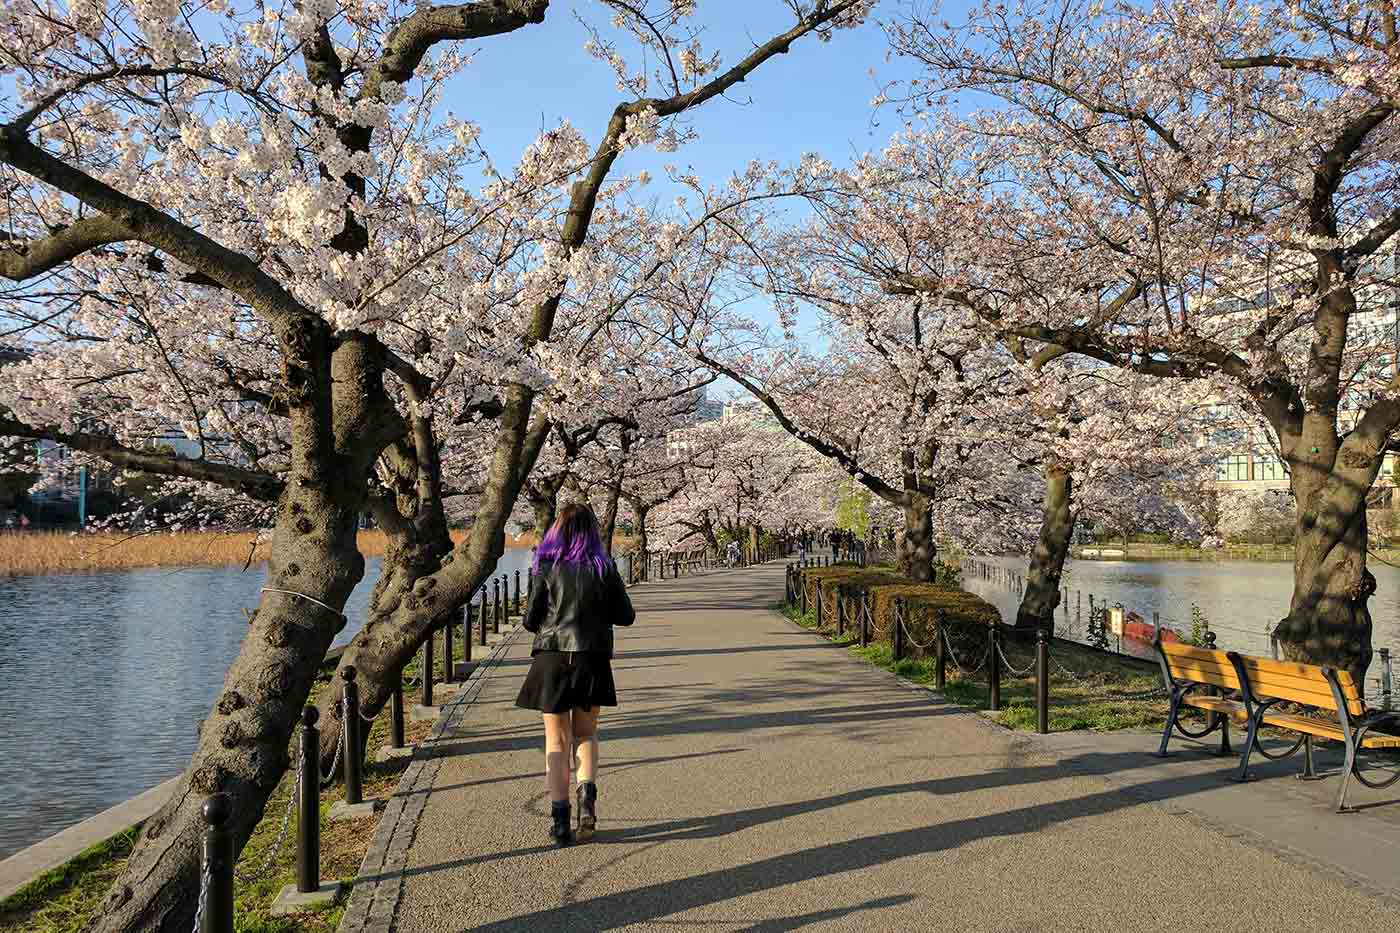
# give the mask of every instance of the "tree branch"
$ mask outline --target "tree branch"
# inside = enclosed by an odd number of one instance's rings
[[[54,427],[35,427],[10,418],[0,417],[0,435],[47,440],[100,457],[115,466],[155,474],[189,478],[236,490],[256,500],[267,502],[275,502],[284,487],[282,481],[274,475],[210,461],[190,459],[175,455],[131,448],[108,436],[84,432],[66,432]]]

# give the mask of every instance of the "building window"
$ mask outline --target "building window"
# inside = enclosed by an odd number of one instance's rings
[[[1249,456],[1242,454],[1235,454],[1223,458],[1217,465],[1217,480],[1234,482],[1250,480],[1249,463]]]
[[[1277,456],[1268,455],[1256,458],[1254,462],[1254,480],[1285,480],[1287,476],[1282,463]]]

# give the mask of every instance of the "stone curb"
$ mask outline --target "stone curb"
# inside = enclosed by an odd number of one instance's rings
[[[504,656],[523,630],[518,629],[495,646],[489,656],[481,661],[466,683],[444,705],[444,711],[428,737],[415,752],[394,793],[390,796],[363,861],[337,933],[390,933],[402,896],[404,871],[421,814],[442,761],[430,748],[444,738],[448,730],[458,725],[482,691],[486,675]]]

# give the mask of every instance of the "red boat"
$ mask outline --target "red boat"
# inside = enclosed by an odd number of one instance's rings
[[[1156,636],[1154,626],[1135,613],[1129,612],[1125,614],[1122,634],[1124,638],[1147,642],[1152,642]],[[1181,641],[1179,633],[1172,629],[1164,627],[1160,631],[1160,635],[1163,642],[1177,642]]]

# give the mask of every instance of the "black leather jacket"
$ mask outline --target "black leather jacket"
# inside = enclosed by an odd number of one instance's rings
[[[601,578],[591,566],[559,562],[553,563],[542,562],[533,579],[523,625],[526,630],[535,633],[532,654],[546,651],[602,653],[610,658],[613,652],[613,625],[630,626],[636,617],[622,579],[614,566]]]

